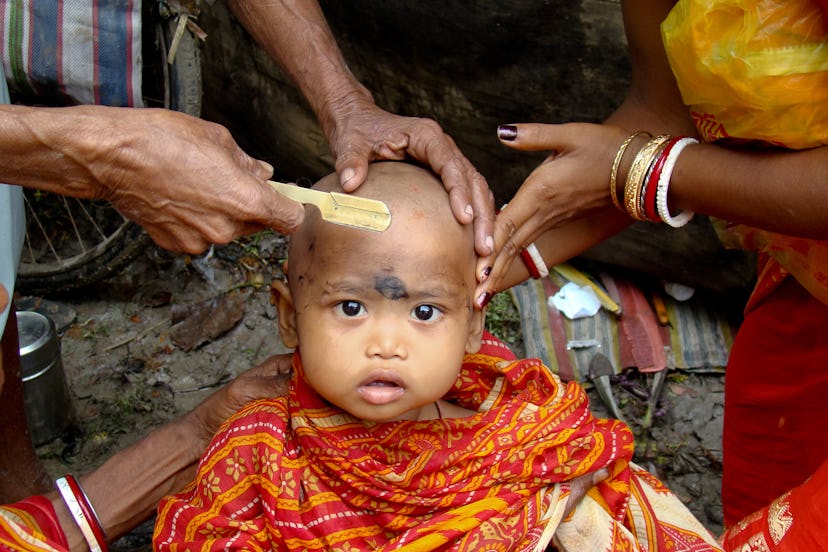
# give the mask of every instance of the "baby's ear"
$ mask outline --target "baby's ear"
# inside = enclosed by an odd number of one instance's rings
[[[278,279],[274,279],[271,284],[271,293],[272,301],[276,304],[278,313],[278,323],[281,340],[286,347],[295,349],[298,345],[298,338],[296,326],[296,314],[290,289],[285,281]]]
[[[482,343],[482,337],[485,327],[485,317],[486,309],[479,310],[472,307],[472,317],[469,323],[469,333],[467,339],[465,351],[468,354],[472,354],[476,353],[480,350]]]

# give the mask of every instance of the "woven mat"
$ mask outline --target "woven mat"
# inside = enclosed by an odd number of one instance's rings
[[[667,325],[660,325],[646,293],[630,281],[604,275],[604,286],[618,297],[624,313],[619,317],[601,308],[595,316],[569,320],[553,306],[548,306],[548,300],[568,281],[554,273],[547,278],[528,281],[512,288],[510,292],[519,311],[527,356],[540,359],[564,380],[587,381],[589,361],[597,352],[608,356],[617,374],[631,367],[643,372],[655,372],[666,368],[700,372],[722,372],[727,363],[735,329],[724,314],[719,312],[712,305],[695,298],[682,302],[663,295],[669,321]]]

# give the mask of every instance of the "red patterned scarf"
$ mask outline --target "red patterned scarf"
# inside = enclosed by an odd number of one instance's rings
[[[554,537],[561,550],[593,549],[594,543],[606,550],[678,549],[711,550],[716,542],[667,490],[643,472],[644,478],[628,464],[634,447],[630,430],[620,422],[593,418],[583,389],[575,383],[564,385],[536,360],[516,360],[498,341],[488,338],[480,354],[466,356],[460,377],[447,399],[480,412],[469,418],[367,424],[325,403],[301,378],[296,376],[289,396],[257,402],[247,406],[222,427],[202,459],[195,484],[161,502],[153,540],[159,550],[543,550]],[[595,487],[566,522],[560,522],[569,492],[567,481],[609,465],[613,477]],[[650,502],[667,498],[677,514],[662,526]],[[297,375],[302,373],[298,355],[294,363]],[[583,541],[585,535],[599,541]]]

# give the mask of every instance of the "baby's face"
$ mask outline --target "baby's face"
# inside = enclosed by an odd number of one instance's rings
[[[470,231],[450,220],[450,224],[431,224],[425,212],[415,205],[402,214],[392,208],[392,226],[383,233],[375,233],[320,223],[314,239],[307,241],[304,261],[290,267],[291,290],[296,316],[296,325],[305,376],[322,397],[359,418],[372,421],[418,418],[421,407],[431,404],[446,393],[457,378],[464,353],[478,350],[483,315],[473,309],[472,296],[475,289],[475,258]]]

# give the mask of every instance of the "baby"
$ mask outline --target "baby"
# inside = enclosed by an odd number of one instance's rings
[[[471,229],[455,222],[444,187],[432,173],[407,163],[374,163],[357,195],[385,201],[393,216],[388,230],[378,233],[326,223],[311,207],[301,229],[291,238],[286,283],[275,282],[280,334],[286,346],[295,347],[294,376],[288,396],[252,403],[236,414],[219,431],[200,462],[195,483],[161,503],[153,542],[158,550],[268,549],[281,550],[542,550],[552,543],[560,550],[718,550],[715,540],[668,490],[646,472],[630,463],[634,440],[628,428],[616,420],[598,420],[590,414],[584,390],[575,383],[565,385],[535,359],[517,360],[499,341],[484,332],[484,313],[473,308],[476,260]],[[605,469],[609,475],[591,490],[565,518],[571,480]],[[316,189],[339,191],[336,174],[320,180]]]

